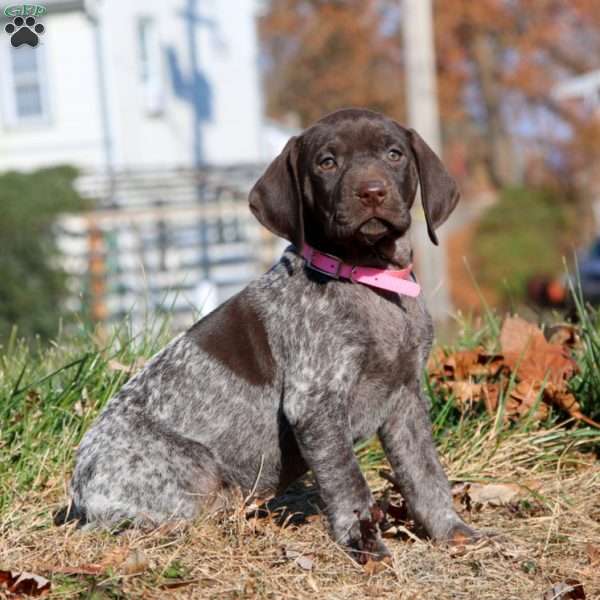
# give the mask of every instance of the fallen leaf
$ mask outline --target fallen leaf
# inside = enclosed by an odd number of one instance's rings
[[[103,556],[100,564],[105,570],[109,568],[118,568],[122,565],[129,555],[130,549],[128,545],[124,545],[122,546],[117,546],[112,548],[107,552]]]
[[[391,563],[390,557],[385,557],[381,560],[374,560],[369,557],[363,566],[364,572],[370,576],[374,575],[383,571],[386,570]]]
[[[314,561],[310,558],[309,557],[304,555],[297,558],[294,562],[302,569],[308,571],[310,571],[314,569]]]
[[[431,352],[427,362],[427,370],[431,377],[436,378],[442,378],[444,375],[443,370],[443,366],[447,356],[446,352],[440,346],[436,346]]]
[[[548,342],[543,333],[538,327],[519,317],[508,317],[504,321],[500,337],[501,346],[506,362],[521,381],[542,382],[551,382],[557,384],[563,384],[574,375],[577,370],[577,365],[562,345]]]
[[[482,484],[474,483],[470,485],[468,492],[472,502],[483,505],[498,506],[506,505],[510,504],[516,500],[522,492],[522,487],[516,484],[504,483],[498,483]]]
[[[547,343],[542,331],[535,325],[517,316],[510,316],[505,319],[503,323],[500,335],[500,344],[503,353],[520,354],[529,347],[537,347]]]
[[[565,581],[554,585],[544,593],[543,600],[585,600],[586,596],[583,585],[582,583],[574,579],[566,579]]]
[[[285,559],[292,561],[299,567],[303,570],[310,571],[314,570],[314,562],[310,555],[304,553],[294,549],[285,547],[283,549],[283,555]]]
[[[580,420],[593,427],[600,428],[600,424],[591,419],[581,412],[581,407],[572,393],[559,389],[558,389],[550,384],[547,389],[548,401],[558,408],[565,411],[573,418]]]
[[[456,380],[461,380],[468,379],[471,374],[471,370],[477,365],[478,353],[477,351],[466,350],[468,351],[458,351],[449,356],[444,363],[444,374]]]
[[[600,548],[589,543],[586,546],[586,550],[590,566],[596,566],[600,565]]]
[[[149,560],[143,551],[139,549],[133,549],[128,555],[125,560],[121,565],[120,570],[127,575],[132,575],[141,573],[147,570],[149,566]]]
[[[484,386],[483,391],[483,399],[486,410],[489,415],[494,415],[497,409],[499,401],[500,391],[501,389],[499,384],[493,383],[489,383]]]
[[[525,417],[544,421],[549,415],[550,408],[554,407],[587,424],[600,428],[598,424],[582,413],[581,408],[568,387],[568,382],[578,371],[578,365],[569,353],[578,338],[575,326],[565,325],[557,326],[550,330],[550,342],[540,328],[517,316],[511,316],[504,320],[500,336],[501,353],[489,354],[481,348],[450,353],[439,349],[434,352],[428,364],[430,379],[439,389],[452,394],[459,409],[464,412],[479,404],[483,404],[488,414],[493,415],[498,411],[499,399],[504,392],[503,413],[504,419],[516,421]]]
[[[187,586],[196,584],[200,582],[200,579],[191,579],[189,580],[185,580],[169,582],[162,583],[160,586],[161,589],[176,589]]]
[[[0,588],[6,588],[7,592],[17,596],[21,595],[28,596],[40,596],[45,595],[50,591],[51,585],[50,581],[43,577],[32,573],[26,572],[6,571],[0,570]]]
[[[509,402],[505,405],[506,413],[509,417],[521,418],[530,415],[535,419],[539,420],[543,420],[548,417],[549,411],[547,404],[543,403],[544,395],[544,386],[542,382],[538,381],[520,381],[510,392]],[[535,406],[535,412],[532,412]]]
[[[484,398],[484,392],[485,384],[481,383],[476,383],[470,380],[468,381],[448,381],[443,384],[443,388],[452,393],[458,406],[463,410],[469,409]]]
[[[548,341],[552,344],[556,344],[573,348],[580,346],[581,340],[577,327],[570,324],[558,324],[548,328],[546,335]]]
[[[488,354],[481,348],[473,350],[464,350],[455,352],[449,355],[442,351],[433,354],[434,358],[428,363],[430,366],[429,370],[431,375],[438,379],[445,379],[464,380],[473,377],[495,377],[503,367],[503,356],[499,354]]]
[[[457,482],[452,485],[451,490],[453,502],[456,509],[461,510],[463,509],[470,512],[472,508],[472,500],[469,494],[470,484],[465,482]]]

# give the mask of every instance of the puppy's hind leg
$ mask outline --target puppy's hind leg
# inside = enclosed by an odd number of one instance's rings
[[[81,444],[71,485],[73,500],[73,513],[78,515],[81,523],[110,528],[122,522],[129,522],[137,526],[151,526],[168,521],[195,518],[201,511],[218,507],[220,496],[225,494],[229,487],[225,471],[208,448],[138,414],[134,418],[100,419],[84,438]]]

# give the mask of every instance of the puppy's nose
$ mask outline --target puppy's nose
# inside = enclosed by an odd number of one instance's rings
[[[358,197],[365,206],[375,207],[381,205],[387,196],[387,190],[384,182],[380,180],[368,180],[360,183],[358,187]]]

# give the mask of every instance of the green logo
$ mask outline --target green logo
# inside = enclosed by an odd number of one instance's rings
[[[19,4],[17,5],[10,5],[4,9],[4,14],[8,17],[15,17],[19,16],[24,17],[31,16],[36,17],[40,17],[46,14],[47,10],[46,6],[34,4]]]

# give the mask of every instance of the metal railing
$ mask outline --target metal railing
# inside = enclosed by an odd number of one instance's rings
[[[81,177],[77,185],[82,195],[92,200],[93,208],[83,213],[64,215],[58,223],[58,239],[65,269],[70,276],[71,296],[68,308],[88,313],[94,321],[108,323],[117,321],[129,314],[134,324],[142,325],[150,312],[169,311],[176,329],[190,324],[194,315],[206,313],[238,291],[275,261],[283,243],[265,231],[250,213],[247,204],[248,191],[263,170],[262,165],[243,165],[234,167],[120,172],[111,176],[88,174]]]

